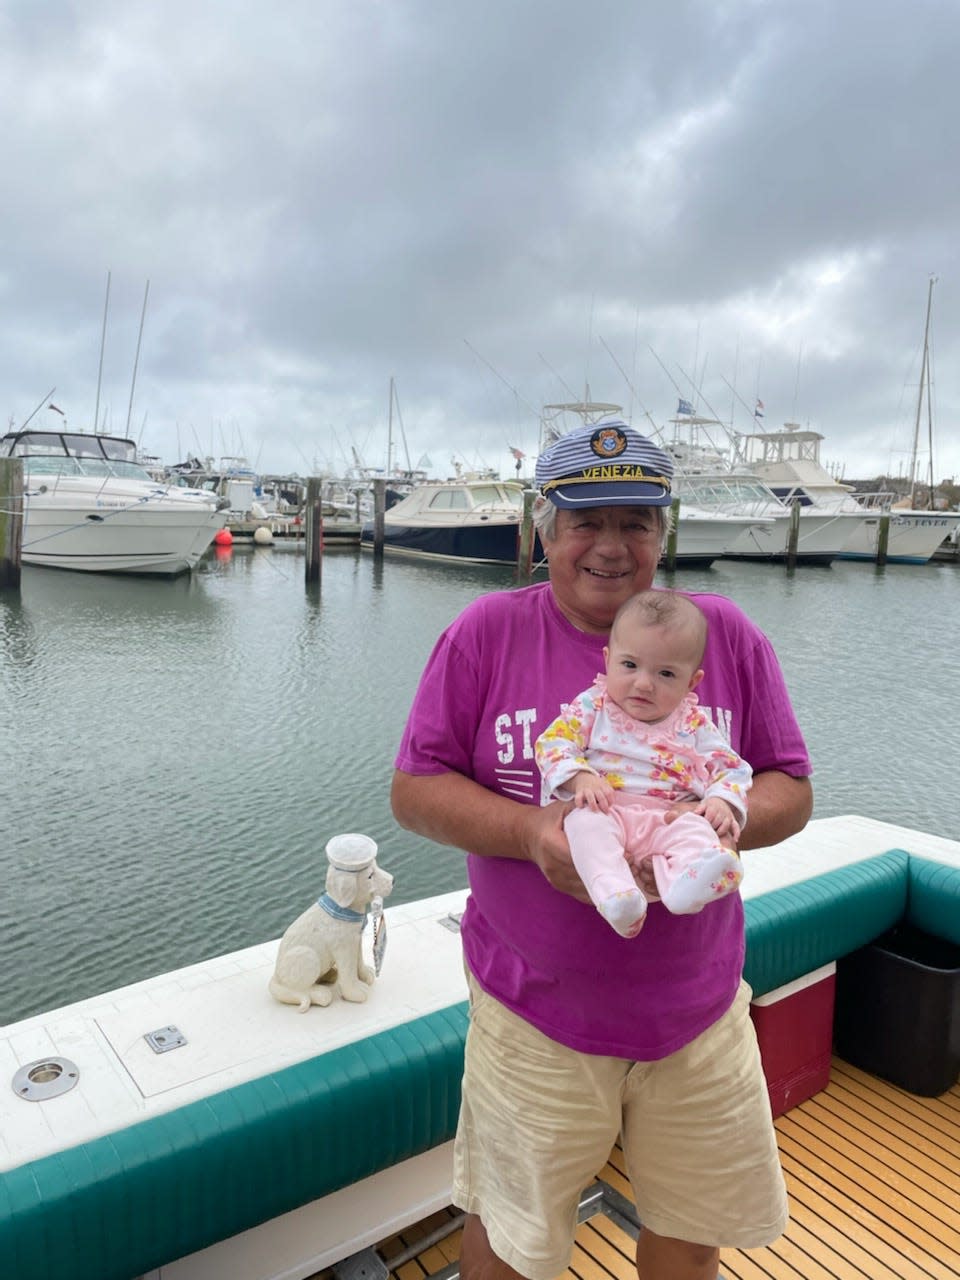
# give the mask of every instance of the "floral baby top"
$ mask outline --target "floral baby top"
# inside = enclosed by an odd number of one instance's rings
[[[564,785],[579,771],[590,771],[602,777],[616,790],[670,800],[711,797],[723,798],[740,815],[741,825],[746,820],[746,794],[752,782],[752,769],[730,746],[710,717],[700,708],[696,694],[690,691],[675,711],[656,724],[634,720],[607,696],[605,676],[598,674],[593,685],[564,706],[562,712],[536,740],[535,755],[542,777],[542,802],[571,796]]]

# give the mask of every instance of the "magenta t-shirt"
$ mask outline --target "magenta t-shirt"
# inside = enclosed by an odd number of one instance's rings
[[[736,994],[744,956],[743,907],[738,894],[719,899],[694,916],[676,916],[652,902],[643,931],[634,939],[622,939],[594,908],[554,889],[532,862],[467,854],[470,894],[461,928],[467,964],[483,988],[550,1037],[579,1051],[643,1060],[660,1059],[692,1040],[724,1013]],[[478,598],[442,633],[423,673],[395,763],[399,770],[419,776],[457,771],[506,796],[533,805],[540,801],[540,777],[534,756],[535,740],[567,703],[602,671],[604,637],[580,632],[559,612],[549,582]],[[698,697],[703,707],[757,774],[773,768],[796,777],[812,773],[774,651],[764,635],[731,601],[715,595],[692,595],[708,619],[709,633]]]

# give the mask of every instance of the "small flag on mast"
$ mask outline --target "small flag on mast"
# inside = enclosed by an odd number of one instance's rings
[[[757,418],[763,418],[764,414],[764,404],[759,398],[756,402],[756,406],[754,412],[754,416]]]
[[[47,408],[56,412],[62,416],[65,416],[64,411],[54,404],[50,403]]]
[[[512,446],[508,446],[513,457],[517,462],[522,461],[526,456],[524,452],[517,448]]]
[[[684,415],[692,415],[694,411],[692,404],[687,400],[680,398],[678,401],[677,414]]]

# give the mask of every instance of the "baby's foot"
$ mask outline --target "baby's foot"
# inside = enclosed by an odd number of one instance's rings
[[[684,870],[680,877],[661,893],[662,902],[673,914],[692,914],[698,912],[711,901],[736,891],[742,879],[742,864],[737,852],[718,846]]]
[[[616,892],[597,903],[597,908],[620,936],[628,938],[636,936],[643,926],[647,910],[647,902],[642,892],[637,889]]]

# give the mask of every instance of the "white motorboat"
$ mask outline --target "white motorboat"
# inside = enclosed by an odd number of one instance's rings
[[[25,491],[22,563],[82,571],[174,576],[193,569],[227,519],[225,504],[215,494],[163,484],[154,479],[138,461],[137,444],[129,438],[67,431],[23,430],[7,433],[0,441],[0,456],[22,458]]]
[[[890,562],[925,563],[960,524],[960,513],[899,507],[892,493],[855,494],[853,488],[838,481],[820,464],[819,451],[823,436],[815,431],[801,429],[797,423],[785,423],[783,430],[738,436],[738,453],[744,466],[764,481],[786,503],[800,502],[802,510],[825,518],[856,519],[860,521],[836,556],[845,559],[877,560],[881,518],[889,515],[886,559]]]
[[[674,489],[683,505],[690,504],[710,511],[754,518],[755,522],[724,551],[725,558],[755,560],[785,560],[788,555],[792,499],[789,494],[781,495],[759,470],[740,457],[731,458],[729,448],[715,444],[716,438],[730,438],[729,431],[719,420],[692,415],[672,418],[673,438],[662,445],[675,461]],[[826,566],[839,557],[868,524],[868,517],[856,503],[852,509],[826,511],[799,499],[799,524],[796,552],[797,564]]]

